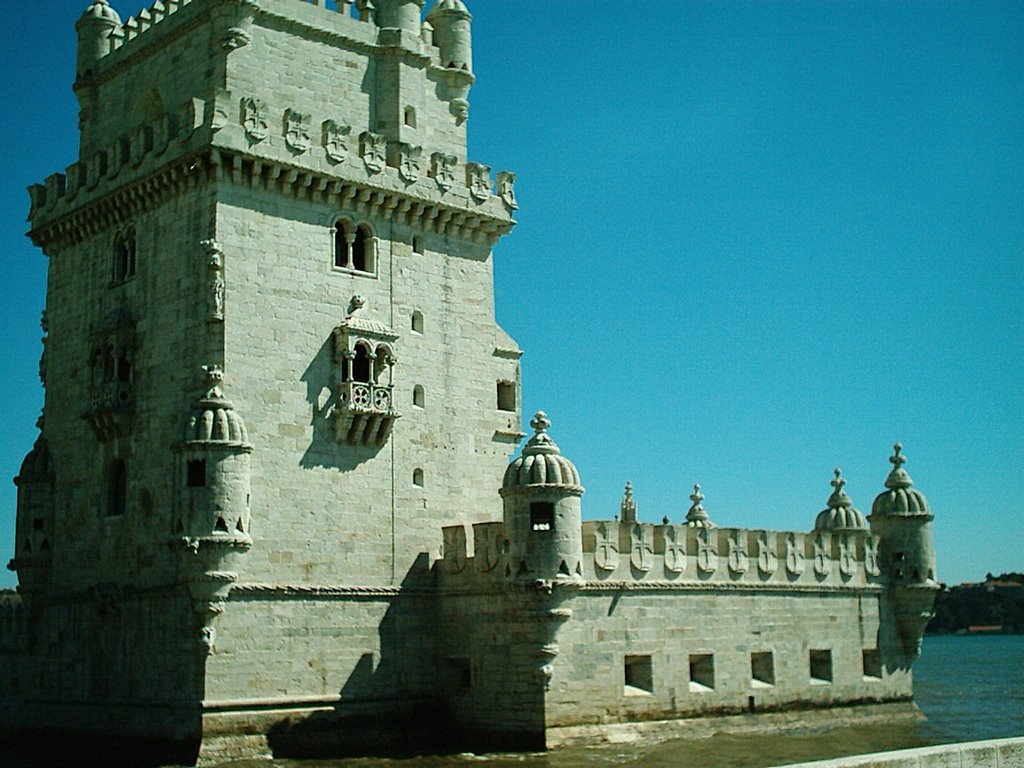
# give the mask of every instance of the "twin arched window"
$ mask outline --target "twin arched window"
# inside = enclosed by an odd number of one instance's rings
[[[345,220],[339,220],[334,225],[333,230],[334,248],[334,266],[337,268],[373,274],[376,266],[376,239],[368,225],[362,224],[356,226]]]

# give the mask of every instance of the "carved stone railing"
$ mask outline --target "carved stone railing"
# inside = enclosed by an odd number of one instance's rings
[[[395,422],[400,415],[394,407],[394,389],[392,385],[358,382],[343,382],[339,388],[339,401],[333,410],[337,440],[344,443],[383,446],[387,441]]]

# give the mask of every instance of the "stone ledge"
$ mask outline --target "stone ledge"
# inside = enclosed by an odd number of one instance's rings
[[[820,761],[793,764],[779,768],[950,768],[1019,768],[1024,765],[1024,737],[970,742],[863,755]]]

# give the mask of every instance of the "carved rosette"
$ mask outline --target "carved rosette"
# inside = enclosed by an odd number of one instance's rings
[[[325,120],[322,125],[322,141],[325,153],[329,160],[336,163],[342,162],[349,155],[349,138],[351,131],[350,126],[337,123],[333,120]]]

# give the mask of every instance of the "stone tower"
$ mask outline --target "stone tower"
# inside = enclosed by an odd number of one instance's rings
[[[244,700],[335,701],[369,695],[413,703],[433,685],[430,671],[408,672],[386,654],[380,628],[402,586],[424,578],[441,545],[441,523],[490,520],[507,458],[519,441],[519,348],[494,322],[491,248],[513,225],[513,174],[498,173],[496,194],[489,166],[467,159],[466,140],[472,71],[470,14],[461,0],[437,0],[424,20],[424,0],[312,0],[164,0],[124,21],[106,0],[92,0],[79,20],[75,91],[80,107],[80,155],[64,170],[31,187],[31,238],[49,258],[44,418],[41,436],[19,475],[18,550],[12,564],[38,631],[35,689],[86,702],[94,722],[116,717],[129,732],[146,733],[170,717],[174,737],[197,738],[209,713],[197,704]],[[94,727],[70,707],[50,707],[29,697],[23,703],[30,716],[75,728]],[[421,604],[405,618],[410,658],[430,651],[412,628],[431,613]],[[286,692],[259,672],[267,663],[292,664],[301,656]],[[327,638],[297,650],[291,627],[319,625]],[[132,703],[165,700],[180,717]],[[296,602],[298,594],[330,596],[319,601]]]

